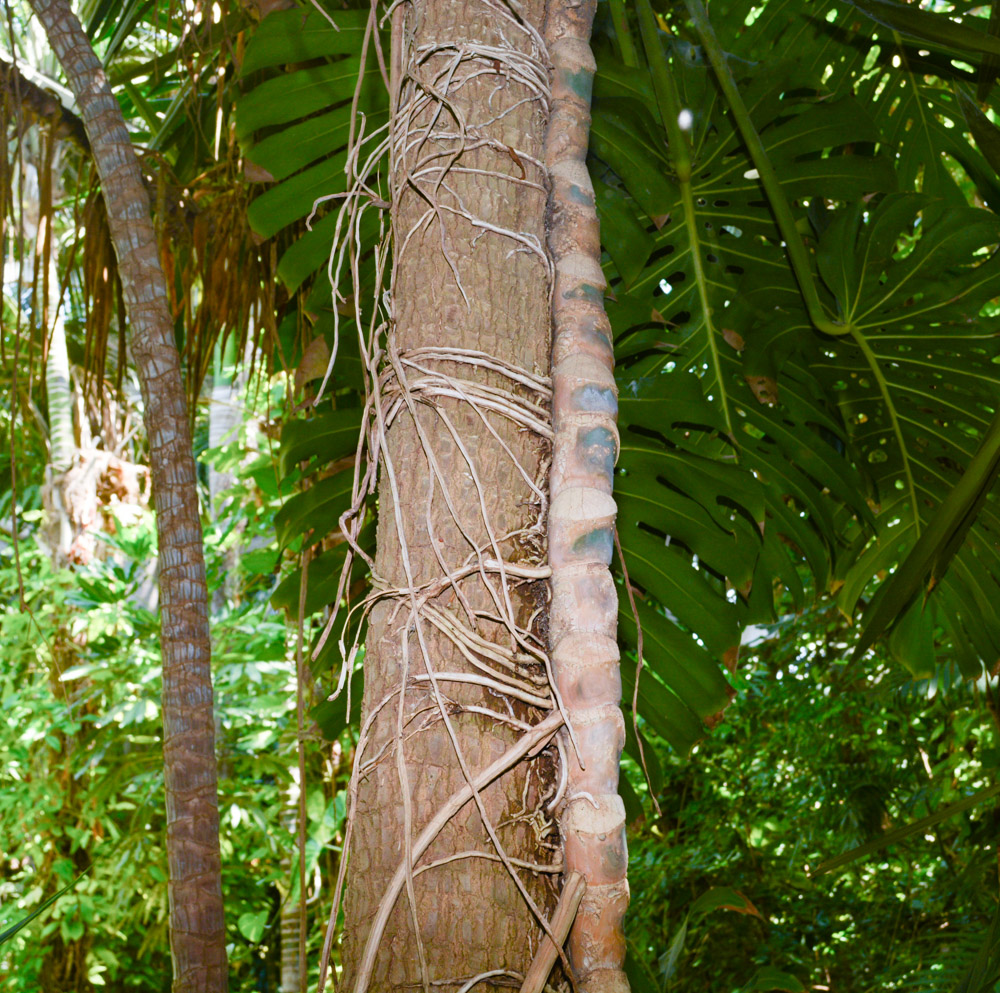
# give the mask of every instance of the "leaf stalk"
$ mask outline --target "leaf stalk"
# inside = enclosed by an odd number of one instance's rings
[[[852,332],[852,326],[838,321],[828,315],[820,300],[805,247],[798,232],[795,220],[777,174],[767,155],[763,142],[753,125],[748,112],[701,0],[685,0],[686,7],[745,143],[768,199],[781,235],[811,323],[818,331],[834,336],[841,336]]]

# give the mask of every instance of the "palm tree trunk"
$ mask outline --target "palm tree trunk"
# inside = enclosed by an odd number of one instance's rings
[[[412,856],[413,844],[440,808],[553,709],[545,676],[544,496],[548,440],[509,416],[517,409],[547,416],[549,262],[545,253],[545,58],[540,33],[545,0],[519,3],[517,15],[501,0],[417,0],[396,10],[392,52],[393,136],[391,152],[394,304],[385,346],[381,416],[391,420],[382,443],[375,573],[387,593],[372,612],[366,650],[363,720],[370,727],[356,765],[357,794],[346,900],[343,988],[357,991],[424,988],[453,992],[475,977],[490,974],[476,989],[519,984],[544,934],[527,901],[547,917],[554,903],[554,822],[541,805],[556,792],[551,755],[520,763],[463,806],[422,855]],[[512,576],[507,605],[499,574],[501,558]],[[506,415],[487,409],[486,390],[493,390]],[[521,863],[514,876],[499,860],[498,850]],[[397,895],[388,885],[401,867],[407,882]],[[517,697],[506,690],[513,681],[530,690]],[[449,581],[445,575],[465,568],[473,574]],[[486,670],[493,688],[472,682]]]
[[[130,323],[130,342],[141,384],[150,449],[159,545],[165,777],[170,878],[170,917],[175,993],[214,993],[228,989],[221,883],[209,637],[205,573],[194,464],[183,382],[151,216],[150,203],[119,106],[111,92],[103,70],[67,0],[31,0],[76,96],[100,175]]]

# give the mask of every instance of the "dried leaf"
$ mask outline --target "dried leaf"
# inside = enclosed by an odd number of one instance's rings
[[[274,182],[275,178],[268,170],[244,157],[244,172],[246,179],[250,182]]]
[[[766,405],[775,404],[778,400],[778,388],[776,380],[772,377],[763,375],[757,376],[746,375],[745,379],[759,403]]]
[[[722,333],[726,342],[738,352],[742,351],[745,346],[745,340],[737,331],[727,328],[723,328]]]
[[[325,375],[330,360],[330,350],[324,338],[321,336],[314,339],[306,348],[295,375],[295,388],[297,393],[309,382]]]

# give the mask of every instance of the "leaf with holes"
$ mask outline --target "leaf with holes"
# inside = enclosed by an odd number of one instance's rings
[[[958,208],[925,196],[904,193],[885,198],[877,207],[859,205],[842,212],[821,238],[818,252],[819,270],[838,307],[838,318],[852,329],[849,334],[827,341],[812,367],[819,381],[838,395],[858,461],[863,466],[878,507],[875,537],[846,571],[838,602],[849,616],[871,581],[896,567],[912,547],[927,551],[908,580],[924,576],[936,565],[934,593],[947,624],[964,646],[965,666],[974,655],[993,665],[1000,641],[994,606],[1000,599],[1000,515],[992,485],[996,472],[994,419],[1000,387],[1000,344],[994,318],[987,316],[1000,292],[1000,219],[990,211]],[[887,585],[881,602],[902,611],[916,593],[911,583]],[[887,619],[874,602],[870,609],[884,628]],[[979,621],[964,624],[970,609],[980,613]]]

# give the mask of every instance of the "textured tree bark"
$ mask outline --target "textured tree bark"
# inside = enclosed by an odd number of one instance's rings
[[[392,77],[403,101],[432,93],[431,104],[410,125],[432,132],[407,142],[400,99],[395,99],[393,159],[393,322],[386,347],[403,358],[429,346],[474,350],[537,375],[547,375],[550,348],[549,269],[544,253],[545,178],[541,160],[545,121],[544,95],[524,84],[506,63],[524,56],[545,71],[539,33],[545,0],[517,4],[517,15],[505,20],[511,8],[484,0],[417,0],[396,9]],[[360,969],[373,922],[389,881],[405,858],[404,837],[416,838],[438,809],[467,783],[428,684],[425,661],[405,597],[383,601],[372,612],[367,643],[363,720],[372,719],[372,735],[364,754],[347,882],[343,988],[357,991],[426,988],[452,992],[477,975],[494,973],[475,988],[517,985],[544,934],[490,842],[475,803],[467,803],[416,862],[412,907],[406,890],[399,896],[379,942],[370,984]],[[437,394],[398,414],[389,430],[387,448],[395,475],[381,467],[376,572],[395,588],[408,585],[400,539],[409,550],[412,583],[419,585],[477,558],[474,549],[493,556],[484,521],[484,507],[505,560],[536,565],[543,562],[540,498],[528,480],[544,487],[549,445],[503,416],[477,413],[469,404]],[[554,838],[540,801],[555,790],[550,758],[537,759],[517,765],[483,792],[485,807],[510,858],[551,866]],[[508,699],[472,683],[440,681],[472,777],[503,755],[520,734],[513,726],[466,709],[474,705],[533,724],[552,710]],[[473,574],[432,597],[425,606],[468,625],[468,611],[481,612],[479,627],[497,644],[511,646],[509,632],[486,617],[497,611],[481,578]],[[519,622],[544,644],[545,583],[524,581],[511,589]],[[419,362],[428,372],[511,390],[511,381],[492,370],[423,353]],[[423,640],[431,666],[439,672],[470,674],[476,671],[450,640],[426,622]],[[553,873],[517,870],[537,906],[547,914],[554,904]],[[459,529],[418,437],[418,424],[448,487]],[[409,832],[400,780],[400,757],[408,779]],[[474,460],[478,486],[456,437]],[[504,444],[523,467],[527,481],[503,449]],[[405,735],[401,750],[393,743],[398,727]]]
[[[594,194],[586,166],[594,59],[588,43],[597,0],[550,0],[545,37],[552,65],[552,108],[544,158],[551,177],[549,246],[556,268],[553,296],[553,455],[550,479],[549,558],[552,569],[551,652],[555,679],[575,735],[576,748],[566,745],[568,792],[559,817],[567,873],[580,872],[588,884],[567,945],[577,987],[584,993],[622,993],[629,988],[624,972],[625,944],[622,921],[629,900],[624,806],[618,794],[619,761],[624,742],[617,631],[617,590],[610,574],[616,506],[611,493],[618,447],[617,402],[611,331],[603,303],[605,285]]]
[[[175,993],[214,993],[228,989],[221,882],[209,632],[205,572],[194,463],[183,383],[147,195],[139,166],[120,111],[101,66],[67,0],[31,0],[78,101],[101,180],[130,323],[130,343],[141,384],[150,450],[159,546],[165,778],[170,879],[170,919]]]

